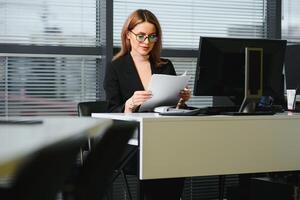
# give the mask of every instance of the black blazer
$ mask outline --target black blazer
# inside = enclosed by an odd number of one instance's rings
[[[132,96],[134,92],[140,90],[144,90],[143,86],[137,71],[132,58],[130,54],[127,54],[113,61],[107,68],[104,82],[104,87],[106,94],[106,99],[109,104],[109,112],[124,112],[125,102]],[[163,64],[158,68],[154,62],[150,61],[151,66],[152,74],[163,74],[176,75],[174,67],[170,60],[162,59],[167,64]]]

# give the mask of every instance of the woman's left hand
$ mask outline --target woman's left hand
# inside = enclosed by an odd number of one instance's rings
[[[185,102],[189,100],[191,96],[191,90],[187,87],[182,90],[181,91],[179,95],[183,102]]]

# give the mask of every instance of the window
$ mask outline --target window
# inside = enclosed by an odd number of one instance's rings
[[[105,1],[97,0],[67,0],[63,1],[53,0],[26,0],[22,1],[14,0],[0,0],[0,116],[45,115],[76,115],[76,106],[79,101],[95,100],[104,97],[102,86],[103,72],[106,61],[104,50],[106,38],[104,34],[105,24],[100,22],[105,22]]]

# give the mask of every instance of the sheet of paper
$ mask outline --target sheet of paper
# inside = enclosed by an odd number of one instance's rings
[[[190,79],[190,75],[186,75],[186,71],[183,75],[179,76],[168,75],[158,74],[153,74],[150,81],[148,90],[152,91],[153,96],[152,97],[152,98],[147,101],[143,104],[141,106],[139,110],[140,112],[149,111],[153,111],[155,107],[162,106],[175,106],[177,103],[179,99],[179,95],[180,91],[184,89],[188,84],[188,80]]]

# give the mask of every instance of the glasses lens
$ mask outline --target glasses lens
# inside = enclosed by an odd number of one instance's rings
[[[136,37],[137,41],[142,42],[145,40],[145,35],[140,34],[136,35]]]
[[[149,42],[156,42],[158,38],[157,35],[152,34],[154,35],[149,35],[148,38],[149,38]]]

